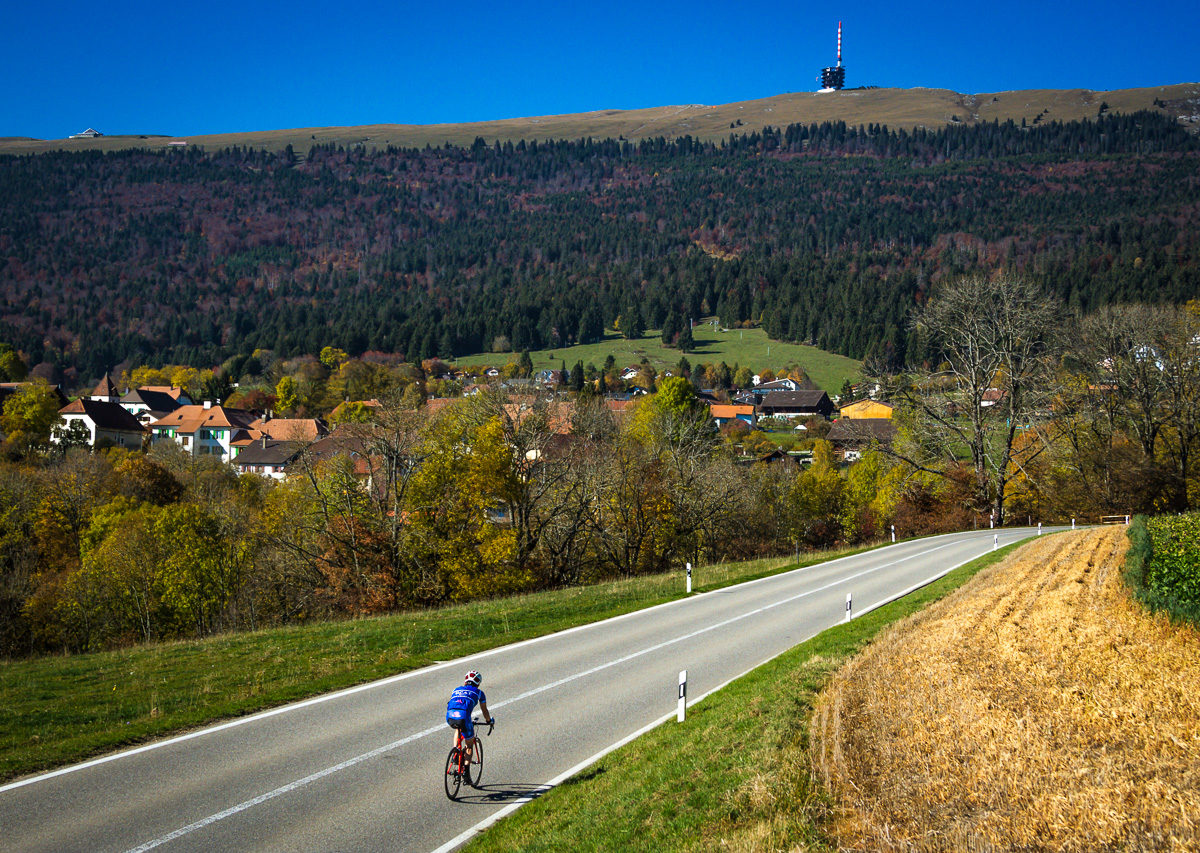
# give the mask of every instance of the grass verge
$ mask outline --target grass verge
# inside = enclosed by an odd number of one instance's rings
[[[0,662],[0,781],[62,765],[110,750],[293,701],[677,599],[684,595],[682,572],[459,605],[442,609],[227,635],[195,641],[166,643],[101,653]],[[693,574],[694,589],[703,592],[867,549],[817,554],[799,564],[785,557],[698,567]]]
[[[815,779],[809,759],[809,720],[818,694],[832,673],[873,639],[880,630],[958,588],[981,569],[998,561],[1021,542],[983,556],[897,601],[828,630],[784,653],[691,708],[685,724],[667,723],[606,756],[580,774],[508,816],[468,844],[467,851],[546,851],[584,847],[593,850],[783,850],[826,849],[820,829],[830,803]]]

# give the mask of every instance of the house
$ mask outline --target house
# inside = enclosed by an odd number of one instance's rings
[[[897,428],[894,421],[889,418],[841,418],[833,423],[826,438],[836,449],[842,451],[848,459],[852,453],[855,459],[865,449],[875,445],[890,445],[896,436]]]
[[[289,466],[293,464],[305,448],[302,443],[276,440],[265,435],[240,448],[232,464],[240,474],[253,474],[281,481],[287,475]]]
[[[92,447],[107,445],[135,449],[140,449],[147,434],[146,428],[122,406],[115,402],[85,398],[80,398],[59,409],[59,416],[63,423],[63,428],[69,430],[75,422],[81,423],[88,432],[88,445]],[[56,433],[50,439],[55,443],[60,443],[60,435]]]
[[[221,461],[228,462],[235,456],[234,442],[246,437],[238,434],[242,431],[249,431],[254,418],[253,413],[215,405],[207,401],[199,405],[186,405],[151,423],[150,427],[154,441],[172,440],[193,456],[219,456]]]
[[[1003,389],[993,388],[987,388],[984,392],[980,400],[980,408],[988,408],[996,405],[1005,399],[1006,393]]]
[[[774,391],[798,391],[802,389],[800,383],[793,379],[785,377],[768,382],[754,382],[754,390],[763,392]]]
[[[119,404],[128,411],[145,426],[171,413],[184,404],[180,402],[178,396],[173,396],[169,391],[154,389],[149,386],[131,390],[119,399]]]
[[[640,375],[641,370],[640,366],[628,366],[619,374],[620,378],[624,381],[630,381],[636,378]]]
[[[818,416],[828,419],[832,415],[834,407],[826,392],[820,390],[770,391],[760,397],[758,388],[754,392],[759,399],[756,409],[758,417],[803,418]]]
[[[892,418],[895,408],[889,404],[868,399],[862,399],[840,407],[839,414],[841,418],[861,419]]]
[[[237,430],[230,442],[233,461],[240,462],[242,453],[249,449],[267,450],[267,446],[261,443],[265,440],[269,442],[274,453],[282,453],[281,444],[293,445],[297,451],[330,433],[323,420],[312,418],[272,418],[268,415],[251,422],[248,428]],[[255,456],[259,467],[270,464],[259,459],[265,455],[259,451]],[[264,473],[260,470],[254,473]]]
[[[85,131],[78,133],[69,135],[69,139],[84,138],[93,138],[105,135],[94,129],[89,127]]]
[[[709,408],[711,417],[719,428],[735,420],[744,422],[752,428],[756,427],[757,421],[755,407],[751,405],[723,404],[711,404]]]
[[[114,403],[118,402],[121,396],[118,391],[116,386],[109,374],[105,373],[90,394],[89,399],[96,401]]]
[[[273,440],[302,443],[311,443],[328,434],[329,430],[324,422],[318,418],[272,418],[269,414],[250,423],[250,429]]]

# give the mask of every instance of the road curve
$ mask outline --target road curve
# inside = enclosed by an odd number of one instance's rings
[[[8,849],[25,851],[126,851],[295,850],[426,851],[451,848],[496,814],[543,791],[548,783],[675,710],[679,670],[688,670],[689,696],[698,697],[844,619],[847,592],[857,614],[886,602],[993,548],[1037,534],[1032,528],[954,534],[913,541],[715,591],[278,708],[0,787],[0,831]],[[469,667],[484,671],[489,707],[499,720],[494,736],[484,739],[486,755],[482,789],[451,803],[443,791],[441,772],[452,737],[443,720],[446,697]]]

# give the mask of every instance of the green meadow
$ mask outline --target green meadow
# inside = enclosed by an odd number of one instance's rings
[[[686,356],[690,364],[726,362],[731,368],[736,365],[749,367],[755,372],[770,369],[777,373],[785,368],[800,367],[822,389],[832,394],[837,393],[848,378],[853,384],[860,379],[862,362],[810,346],[770,340],[761,328],[720,330],[707,321],[696,325],[692,333],[698,348]],[[640,339],[626,340],[613,330],[608,330],[603,340],[597,343],[530,352],[535,370],[561,367],[564,362],[569,370],[576,362],[602,367],[607,356],[612,354],[618,367],[639,364],[644,357],[658,370],[674,367],[685,354],[676,349],[664,346],[659,332],[653,329]],[[460,357],[456,362],[461,365],[493,365],[500,367],[516,356],[509,353],[484,354]]]

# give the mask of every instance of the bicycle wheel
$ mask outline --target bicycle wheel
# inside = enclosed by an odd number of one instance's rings
[[[475,743],[473,759],[470,763],[466,765],[467,773],[467,784],[474,788],[478,788],[484,760],[484,756],[482,744],[482,740],[477,738]]]
[[[459,748],[455,746],[450,752],[446,761],[445,776],[445,788],[447,796],[452,800],[456,800],[462,781],[462,774],[460,771],[459,756],[460,752]]]

